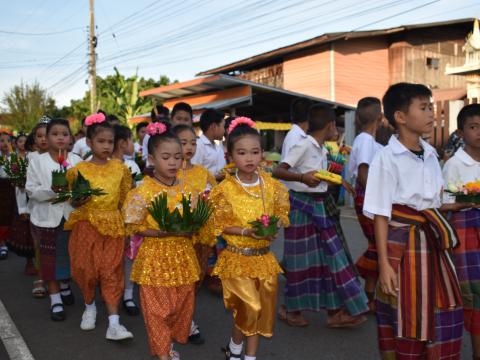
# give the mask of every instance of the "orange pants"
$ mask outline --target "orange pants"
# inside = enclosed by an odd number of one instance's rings
[[[83,295],[86,304],[91,304],[94,300],[96,287],[99,282],[101,293],[106,304],[117,306],[123,294],[124,286],[123,258],[124,254],[124,238],[114,238],[102,235],[87,221],[82,221],[75,224],[72,230],[69,241],[69,250],[71,265],[71,271],[72,277],[78,285]]]
[[[195,297],[195,284],[176,287],[158,287],[154,286],[140,285],[140,294],[141,306],[147,331],[152,356],[163,356],[168,355],[173,341],[180,343],[187,343],[194,311]]]

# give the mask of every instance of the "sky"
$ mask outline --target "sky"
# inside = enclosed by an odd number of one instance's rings
[[[97,55],[97,75],[104,76],[113,73],[114,65],[126,76],[137,74],[157,79],[162,75],[181,81],[193,79],[196,73],[330,32],[387,28],[402,25],[476,17],[480,17],[480,0],[232,0],[185,0],[181,1],[163,0],[95,0],[95,30],[98,38]],[[0,17],[0,97],[13,86],[22,82],[30,84],[36,81],[54,98],[59,106],[68,105],[71,99],[82,98],[87,88],[89,0],[19,0],[3,2]]]

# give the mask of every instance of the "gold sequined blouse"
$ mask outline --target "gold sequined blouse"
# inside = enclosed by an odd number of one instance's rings
[[[199,280],[200,270],[191,238],[183,237],[171,237],[155,238],[145,237],[133,265],[131,276],[131,280],[141,285],[175,287],[194,283]],[[150,177],[145,177],[143,183],[129,192],[123,207],[123,215],[126,226],[127,234],[132,235],[150,229],[158,230],[159,226],[147,210],[155,196],[166,190],[168,198],[168,205],[171,211],[181,202],[181,194],[183,190],[186,194],[193,191],[186,183],[184,187],[180,181],[178,185],[168,187],[158,183]]]
[[[108,194],[100,196],[94,196],[85,204],[73,211],[65,225],[65,230],[71,230],[76,222],[83,221],[88,221],[102,235],[114,237],[121,237],[125,236],[125,232],[123,220],[120,210],[126,195],[132,186],[132,177],[129,169],[121,162],[117,160],[110,160],[104,165],[99,165],[89,161],[83,161],[67,171],[67,179],[71,185],[79,171],[89,183],[92,188],[101,188]]]
[[[206,190],[212,189],[217,183],[215,178],[207,169],[202,166],[197,165],[193,165],[193,168],[182,170],[184,169],[179,170],[178,175],[179,182],[186,181],[184,182],[194,189],[196,195],[202,193]],[[201,244],[209,246],[214,246],[216,242],[216,236],[211,232],[209,233],[204,231],[199,235],[195,235],[193,238],[193,244]]]
[[[263,171],[260,172],[264,185],[265,212],[263,205],[261,184],[244,188],[234,177],[227,174],[225,180],[212,190],[210,198],[214,205],[214,215],[212,220],[216,235],[222,235],[229,245],[239,248],[264,248],[270,245],[269,240],[259,240],[245,236],[224,234],[223,230],[228,227],[251,228],[250,222],[255,220],[265,213],[278,216],[283,226],[289,226],[288,216],[290,207],[287,189],[279,182]],[[274,255],[270,252],[265,255],[257,256],[246,256],[225,250],[220,255],[213,273],[221,278],[243,277],[260,278],[266,278],[282,272],[280,267]]]

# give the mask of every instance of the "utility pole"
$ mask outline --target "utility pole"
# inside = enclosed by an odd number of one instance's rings
[[[90,8],[90,15],[89,38],[89,69],[90,97],[90,101],[91,113],[95,113],[97,111],[96,80],[96,55],[95,51],[97,44],[97,39],[95,35],[94,9],[94,0],[89,0]]]

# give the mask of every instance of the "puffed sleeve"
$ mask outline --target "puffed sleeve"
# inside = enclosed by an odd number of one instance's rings
[[[126,198],[123,204],[122,213],[126,227],[126,231],[127,235],[131,235],[142,232],[147,229],[146,220],[148,213],[146,202],[136,188],[127,193]]]
[[[130,170],[127,166],[122,164],[122,170],[123,174],[122,179],[120,186],[119,201],[119,208],[121,208],[122,207],[128,193],[132,188],[133,186],[133,179]]]
[[[445,185],[447,188],[452,185],[457,186],[463,183],[461,179],[461,173],[460,169],[456,165],[456,158],[452,156],[445,164],[442,171],[443,176]],[[447,192],[444,192],[443,195],[443,200],[442,198],[444,204],[450,204],[455,203],[456,197]]]
[[[220,236],[225,228],[228,227],[234,217],[233,210],[231,205],[227,199],[227,195],[222,192],[223,188],[215,187],[210,194],[210,198],[212,203],[214,207],[213,213],[210,219],[210,224],[213,228],[213,232],[216,236]]]
[[[284,185],[278,181],[274,180],[274,215],[280,218],[281,224],[284,228],[290,226],[289,219],[290,204],[288,191]]]

